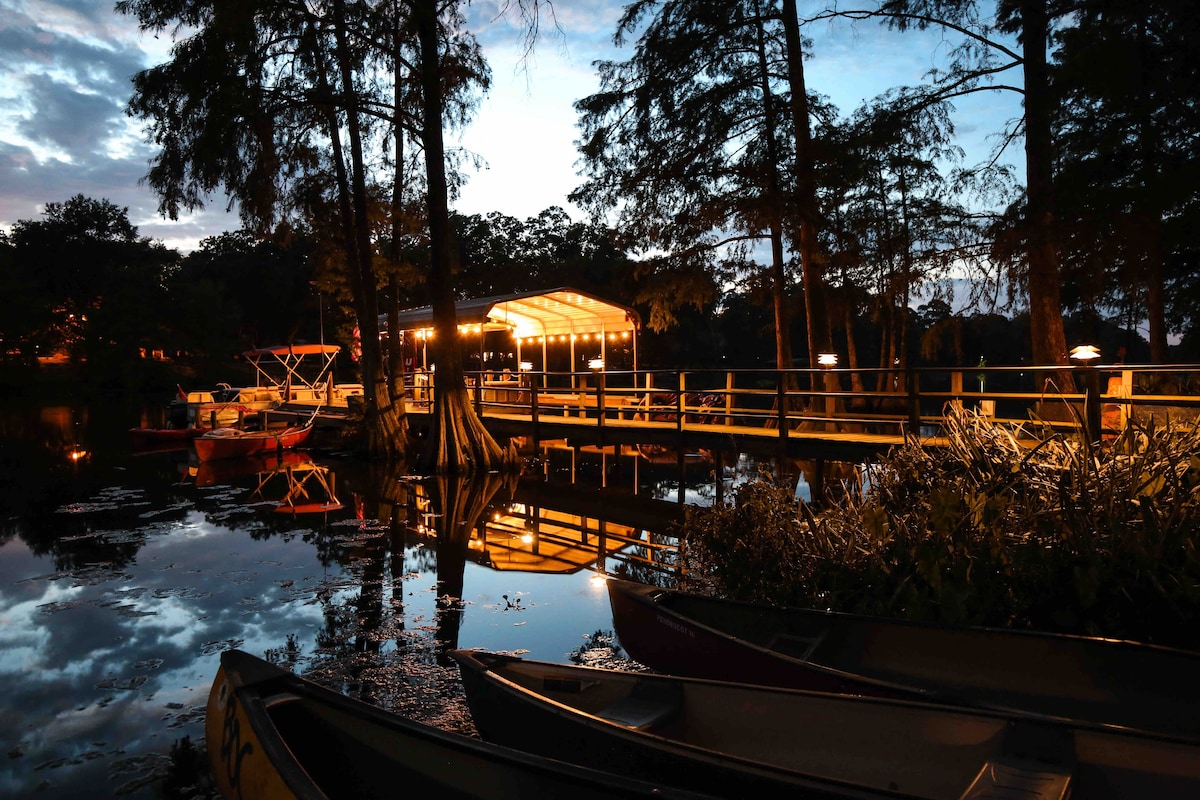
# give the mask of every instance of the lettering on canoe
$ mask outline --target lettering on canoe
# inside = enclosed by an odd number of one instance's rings
[[[242,794],[240,780],[243,762],[246,757],[255,751],[252,742],[242,740],[242,721],[236,696],[230,689],[228,682],[224,682],[219,690],[219,700],[225,707],[219,751],[222,766],[224,767],[228,784],[236,790],[239,798]]]
[[[660,614],[656,614],[656,621],[665,626],[680,634],[686,635],[690,638],[695,638],[696,632],[688,626]]]

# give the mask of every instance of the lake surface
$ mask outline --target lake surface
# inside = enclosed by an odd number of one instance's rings
[[[128,409],[57,406],[0,412],[0,679],[5,687],[0,709],[0,796],[49,798],[203,796],[170,790],[205,780],[182,769],[203,739],[204,708],[221,651],[235,647],[274,660],[337,690],[450,730],[473,731],[454,668],[442,655],[450,647],[500,649],[550,661],[612,661],[612,621],[602,576],[606,572],[669,585],[675,578],[671,524],[686,503],[708,503],[738,475],[755,471],[745,459],[718,478],[712,464],[698,460],[683,472],[637,458],[549,447],[534,455],[520,480],[424,481],[331,455],[198,465],[189,451],[134,453],[125,432],[140,421]]]

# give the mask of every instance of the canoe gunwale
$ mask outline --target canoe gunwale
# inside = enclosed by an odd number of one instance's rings
[[[210,714],[215,708],[215,701],[223,685],[243,712],[231,727],[240,727],[243,719],[254,735],[253,745],[261,747],[283,788],[261,795],[266,800],[295,797],[304,800],[324,800],[328,796],[288,744],[289,739],[278,728],[273,712],[294,708],[298,714],[292,718],[311,720],[315,727],[301,732],[294,741],[305,741],[305,748],[339,748],[370,735],[392,738],[391,744],[370,742],[368,762],[353,760],[353,764],[379,765],[407,750],[423,753],[425,758],[408,756],[406,761],[396,760],[384,777],[386,788],[379,796],[398,796],[406,784],[421,796],[421,788],[455,797],[480,794],[505,800],[522,800],[546,787],[551,794],[571,792],[585,798],[688,800],[713,800],[711,795],[680,790],[655,782],[641,781],[488,743],[476,738],[435,728],[340,694],[245,653],[237,650],[223,652],[209,702]],[[228,705],[226,718],[205,723],[215,774],[236,709]],[[327,777],[343,770],[336,764],[325,764],[317,774]],[[478,769],[477,773],[456,767],[458,758]],[[328,729],[337,733],[335,739],[320,738]],[[237,790],[226,796],[243,796]],[[353,772],[353,766],[347,762],[345,769]]]
[[[838,612],[765,606],[741,601],[712,598],[611,578],[608,588],[616,636],[630,656],[655,670],[712,679],[735,680],[783,687],[893,697],[989,711],[1052,723],[1061,723],[1200,744],[1200,725],[1194,715],[1179,712],[1181,697],[1200,698],[1191,675],[1200,674],[1200,653],[1119,639],[979,627],[955,628],[917,621],[882,619]],[[802,651],[789,647],[775,649],[739,635],[736,620],[716,628],[743,612],[756,618],[756,635],[770,642],[764,629],[775,623],[786,636],[789,626],[813,627],[823,618],[835,623]],[[947,645],[929,650],[912,645],[902,658],[885,660],[909,630],[918,636],[943,638]],[[873,647],[860,673],[852,666],[854,647]],[[706,615],[729,615],[713,624],[689,615],[695,605]],[[1006,657],[1005,645],[1019,646],[1022,656]],[[879,629],[884,644],[868,639],[870,629]],[[961,633],[965,646],[955,651],[952,637]],[[934,656],[941,660],[935,670],[925,671]],[[776,622],[762,623],[763,613]],[[937,679],[949,674],[947,684]]]

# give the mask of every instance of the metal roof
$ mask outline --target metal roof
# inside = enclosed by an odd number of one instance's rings
[[[528,292],[465,300],[455,303],[458,325],[483,325],[489,328],[511,328],[518,337],[609,332],[637,331],[640,326],[640,317],[634,309],[567,287],[544,291]],[[432,327],[432,306],[401,311],[397,320],[404,331]],[[381,326],[386,327],[386,315],[380,317]]]

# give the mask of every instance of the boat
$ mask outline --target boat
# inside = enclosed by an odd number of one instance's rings
[[[215,781],[224,798],[258,798],[262,800],[340,798],[490,798],[494,800],[527,800],[540,797],[601,798],[662,798],[666,800],[698,800],[701,796],[547,759],[490,744],[459,734],[442,731],[352,699],[312,683],[243,651],[224,651],[207,703],[205,733]]]
[[[194,439],[193,444],[200,462],[220,459],[241,457],[282,452],[302,445],[311,436],[313,425],[311,419],[307,424],[274,430],[245,431],[234,428],[220,428],[207,431]]]
[[[1096,799],[1200,796],[1200,745],[1189,741],[1132,733],[1119,728],[1017,718],[993,712],[902,700],[863,697],[532,661],[508,655],[456,650],[449,653],[459,665],[468,702],[476,727],[485,740],[588,766],[616,762],[631,777],[650,775],[676,787],[723,792],[736,797],[902,797],[948,800],[988,798],[1060,799],[1070,796]]]
[[[243,427],[263,413],[288,404],[307,409],[317,406],[346,408],[349,396],[362,395],[362,384],[336,384],[333,378],[333,369],[340,346],[321,344],[296,344],[259,348],[242,352],[241,357],[255,369],[255,382],[253,386],[236,387],[222,382],[214,390],[185,392],[179,388],[179,396],[169,405],[168,416],[175,428],[213,428],[234,426]],[[312,360],[316,361],[315,369],[311,366]]]
[[[136,427],[129,430],[131,448],[139,452],[146,452],[185,449],[202,430],[185,428],[158,428]]]
[[[794,688],[915,699],[1121,726],[1200,741],[1200,683],[1200,653],[1120,640],[1002,629],[943,626],[873,617],[737,602],[618,580],[607,582],[615,634],[630,657],[660,672]]]

